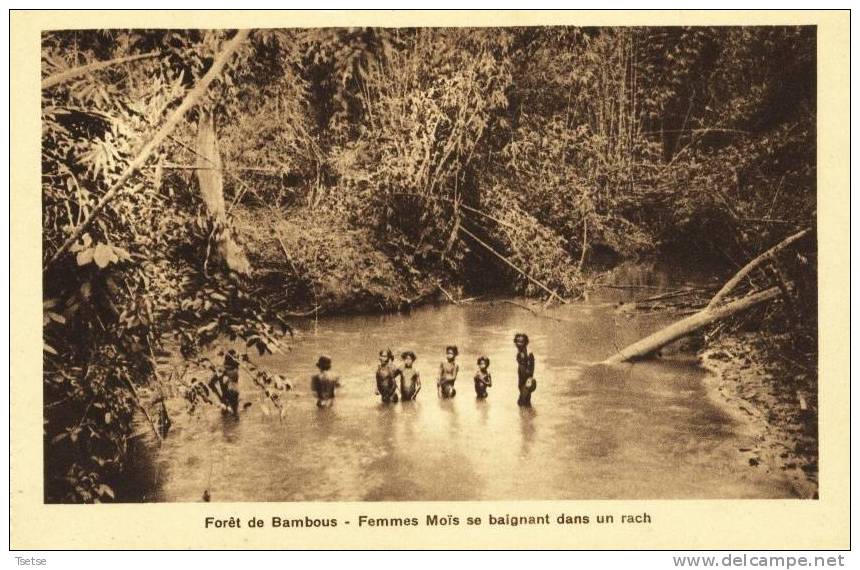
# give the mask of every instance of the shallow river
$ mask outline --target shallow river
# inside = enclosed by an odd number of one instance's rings
[[[246,377],[241,380],[242,399],[253,403],[236,421],[213,410],[177,418],[173,431],[153,458],[140,501],[199,501],[208,487],[212,501],[477,500],[536,499],[768,498],[792,496],[784,477],[749,465],[738,450],[750,445],[749,437],[705,394],[704,372],[687,356],[611,368],[591,364],[666,324],[672,316],[632,315],[618,310],[612,303],[661,292],[657,290],[606,289],[586,300],[548,310],[556,320],[538,316],[502,300],[421,308],[409,314],[336,317],[308,323],[296,337],[290,355],[262,358],[262,363],[294,380],[284,419],[263,414],[255,388]],[[425,387],[415,402],[383,405],[373,393],[378,349],[414,350]],[[518,408],[514,332],[528,332],[536,359],[537,388],[531,408]],[[331,409],[317,409],[308,384],[319,354],[330,355],[343,384]],[[440,401],[435,392],[435,377],[446,344],[458,345],[460,372],[455,399]],[[488,400],[476,400],[472,380],[479,354],[490,357],[493,383]],[[671,278],[651,275],[634,279],[639,285],[669,287]]]

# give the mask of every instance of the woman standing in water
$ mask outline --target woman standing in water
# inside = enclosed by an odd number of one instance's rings
[[[535,360],[533,353],[528,352],[529,337],[523,333],[517,333],[514,337],[514,343],[517,348],[518,382],[519,393],[518,406],[531,406],[531,394],[536,390],[536,382],[534,378]]]
[[[376,372],[376,394],[380,395],[383,403],[396,403],[398,400],[396,376],[402,376],[402,372],[393,364],[393,354],[390,349],[384,349],[379,352],[379,366]]]
[[[457,376],[459,368],[455,361],[458,354],[457,346],[452,345],[446,347],[446,360],[440,364],[439,376],[437,382],[438,391],[441,398],[452,398],[457,394],[454,386]]]
[[[402,402],[415,400],[421,388],[420,374],[414,369],[413,365],[417,357],[413,351],[404,351],[401,355],[404,365],[399,369],[400,373],[400,393]]]
[[[334,401],[335,395],[335,389],[340,386],[339,377],[331,371],[332,363],[330,358],[326,356],[320,356],[316,365],[319,371],[319,373],[313,375],[311,381],[312,391],[317,395],[317,407],[331,407]]]
[[[230,413],[237,417],[239,414],[239,372],[240,362],[239,357],[235,350],[231,349],[224,355],[224,362],[223,371],[212,376],[209,382],[209,387],[216,395],[219,399],[223,407],[222,410],[225,413]]]
[[[487,389],[492,386],[492,380],[491,375],[488,369],[490,362],[489,358],[485,356],[482,356],[477,359],[478,370],[474,377],[474,384],[477,398],[484,399],[488,397]]]

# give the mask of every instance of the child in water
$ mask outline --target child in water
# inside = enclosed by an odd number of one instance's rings
[[[335,395],[335,389],[340,386],[339,377],[331,371],[332,363],[331,359],[326,356],[320,356],[316,365],[320,372],[313,375],[311,379],[311,389],[316,394],[318,407],[330,407],[333,403]]]
[[[209,382],[209,386],[216,394],[224,407],[224,411],[238,416],[239,410],[239,358],[235,350],[231,349],[225,354],[224,361],[224,368],[223,373],[215,374]]]
[[[413,367],[416,357],[415,353],[411,351],[404,351],[401,355],[404,365],[400,370],[400,391],[402,402],[415,400],[421,388],[420,375]]]
[[[446,347],[446,360],[440,364],[439,379],[438,377],[437,386],[439,390],[440,397],[445,398],[453,398],[456,394],[454,387],[459,368],[455,361],[458,354],[458,348],[454,345]]]
[[[528,351],[529,337],[523,333],[517,333],[514,338],[514,343],[517,348],[517,353],[516,358],[518,366],[518,384],[519,392],[518,405],[523,406],[531,406],[531,395],[536,389],[536,382],[534,378],[535,359],[533,354]]]
[[[393,355],[390,349],[386,349],[379,352],[379,366],[376,372],[376,394],[381,396],[382,402],[387,403],[391,402],[395,403],[398,401],[396,376],[402,375],[401,371],[393,365]]]
[[[477,359],[478,370],[474,377],[474,385],[477,398],[482,399],[487,398],[487,388],[492,386],[492,380],[488,369],[490,362],[489,358],[485,356],[482,356]]]

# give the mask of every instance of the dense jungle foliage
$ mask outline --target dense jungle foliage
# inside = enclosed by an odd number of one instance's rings
[[[694,257],[729,271],[796,230],[816,225],[816,33],[814,28],[595,28],[539,27],[493,29],[295,29],[251,31],[246,37],[220,30],[103,30],[43,33],[42,164],[46,500],[68,502],[112,501],[130,439],[141,425],[166,437],[171,422],[163,400],[178,382],[191,406],[208,401],[203,379],[164,378],[158,362],[176,349],[196,368],[219,374],[222,339],[242,339],[250,354],[283,350],[290,337],[289,317],[301,311],[394,310],[437,297],[440,288],[460,295],[496,291],[576,299],[592,271],[618,260],[663,255]],[[240,357],[275,414],[288,380],[256,367],[248,353]],[[179,120],[154,149],[145,147],[179,109]],[[814,293],[793,318],[814,322]],[[805,279],[814,283],[814,261],[807,253]],[[193,91],[212,72],[202,96]]]

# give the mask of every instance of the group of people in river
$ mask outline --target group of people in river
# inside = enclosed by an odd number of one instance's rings
[[[420,373],[413,367],[417,357],[413,351],[403,351],[400,356],[403,365],[397,366],[394,361],[394,355],[389,348],[379,351],[379,363],[376,373],[376,384],[375,395],[380,396],[382,403],[395,403],[415,400],[422,388]],[[225,411],[238,415],[239,409],[239,356],[231,349],[225,356],[223,373],[214,375],[210,381],[209,386],[222,402]],[[517,333],[513,340],[517,350],[516,356],[519,394],[518,406],[531,406],[531,396],[537,386],[534,376],[535,356],[528,351],[529,337],[523,333]],[[333,404],[336,390],[341,385],[339,377],[332,369],[332,359],[327,356],[320,356],[316,364],[318,372],[311,377],[311,389],[317,399],[317,407],[328,407]],[[445,348],[445,358],[440,364],[436,384],[438,397],[449,400],[457,395],[455,385],[459,372],[459,365],[456,361],[459,354],[457,346],[451,345]],[[477,358],[477,369],[473,377],[475,393],[478,399],[488,398],[488,389],[493,385],[490,371],[490,358],[482,355]]]
[[[394,361],[394,355],[390,349],[384,349],[379,352],[379,363],[376,373],[376,384],[375,395],[380,396],[382,403],[395,403],[415,400],[422,388],[420,373],[413,367],[417,357],[413,351],[403,351],[400,356],[403,365],[397,366]],[[529,338],[525,333],[517,333],[514,337],[514,343],[517,349],[518,379],[519,396],[517,405],[530,406],[531,396],[537,385],[534,377],[535,359],[533,353],[528,351]],[[317,405],[321,407],[331,406],[334,400],[336,388],[340,386],[339,378],[332,370],[332,360],[326,356],[320,356],[317,363],[318,373],[312,376],[311,387],[317,398]],[[451,345],[445,348],[445,358],[440,364],[436,384],[438,397],[445,399],[454,398],[457,392],[455,386],[459,371],[459,365],[456,361],[459,354],[457,346]],[[489,371],[490,359],[486,356],[480,356],[477,360],[477,369],[473,378],[476,398],[483,399],[488,397],[488,390],[492,385],[492,377]]]

